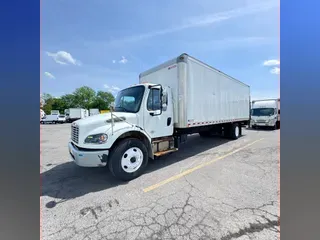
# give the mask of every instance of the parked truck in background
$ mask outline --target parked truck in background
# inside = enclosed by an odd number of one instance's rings
[[[140,176],[144,171],[150,158],[164,155],[178,150],[181,144],[185,142],[189,134],[199,133],[203,137],[208,137],[217,133],[232,139],[238,139],[242,132],[241,126],[249,124],[250,110],[250,90],[249,86],[186,54],[182,55],[140,74],[139,78],[140,83],[120,91],[115,100],[112,112],[99,115],[76,121],[71,126],[71,140],[68,146],[71,157],[78,166],[91,167],[107,166],[115,177],[127,181]]]
[[[100,113],[99,109],[89,109],[89,116],[91,116],[100,114]]]
[[[263,127],[270,127],[274,129],[276,129],[280,128],[280,98],[276,99],[272,99],[258,100],[252,101],[251,110],[251,119],[250,124],[252,128]]]
[[[51,110],[50,116],[51,115],[59,115],[60,114],[59,110]]]
[[[81,119],[85,118],[89,116],[88,110],[87,109],[79,108],[68,108],[70,109],[65,109],[65,111],[66,121],[70,123],[75,121]]]
[[[47,115],[40,119],[40,123],[43,124],[50,123],[54,124],[61,123],[61,124],[66,122],[66,117],[64,115],[50,114],[51,115]]]

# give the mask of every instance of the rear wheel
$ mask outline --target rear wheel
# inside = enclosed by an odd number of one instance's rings
[[[228,126],[226,129],[226,133],[228,134],[225,136],[231,139],[235,140],[239,138],[242,132],[241,126],[237,123],[233,123],[229,125]]]
[[[124,181],[129,181],[138,177],[143,173],[148,163],[148,154],[146,146],[139,140],[134,138],[125,139],[118,143],[111,153],[109,159],[108,164],[110,172],[117,178]]]

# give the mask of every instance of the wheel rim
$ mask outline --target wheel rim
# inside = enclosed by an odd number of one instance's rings
[[[235,128],[235,136],[238,137],[239,135],[239,127],[237,125]]]
[[[132,173],[136,171],[141,167],[143,160],[143,155],[142,151],[138,148],[137,147],[133,147],[129,149],[123,154],[121,161],[121,165],[123,170],[128,173]]]

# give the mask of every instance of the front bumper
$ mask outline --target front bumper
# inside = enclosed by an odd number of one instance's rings
[[[80,150],[71,142],[69,142],[68,147],[71,158],[78,166],[85,167],[101,167],[106,166],[107,162],[107,158],[109,154],[109,150],[104,150],[84,151]]]
[[[275,122],[263,122],[265,123],[257,122],[251,122],[251,126],[252,126],[256,127],[254,126],[260,127],[258,126],[264,127],[262,126],[267,127],[271,127],[275,125]]]

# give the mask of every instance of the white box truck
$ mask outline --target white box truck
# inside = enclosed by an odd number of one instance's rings
[[[65,109],[65,111],[66,121],[70,123],[75,121],[81,119],[88,117],[88,110],[81,108],[68,108],[70,109]]]
[[[112,112],[94,116],[74,122],[71,126],[71,139],[68,146],[71,157],[78,166],[91,167],[108,166],[111,172],[115,177],[126,181],[136,178],[144,172],[149,159],[179,150],[180,143],[185,142],[189,134],[199,133],[203,137],[208,137],[216,132],[232,139],[237,139],[241,134],[241,126],[249,124],[250,115],[250,90],[249,86],[186,54],[181,55],[139,75],[140,83],[120,91],[117,95],[114,103]]]
[[[250,124],[252,128],[263,127],[270,127],[274,129],[276,129],[280,128],[280,98],[276,99],[272,99],[258,100],[252,101],[251,110],[251,119]]]
[[[40,119],[40,123],[43,124],[47,123],[51,123],[55,124],[60,123],[62,124],[66,122],[66,117],[63,115],[59,115],[54,114],[50,115],[47,115]]]
[[[50,116],[51,115],[59,115],[59,113],[60,115],[59,110],[51,110]]]
[[[100,114],[100,113],[99,109],[89,109],[89,116],[91,116]]]
[[[59,115],[53,114],[49,115],[47,115],[40,120],[41,125],[42,124],[51,123],[55,124],[58,123],[59,117]]]

